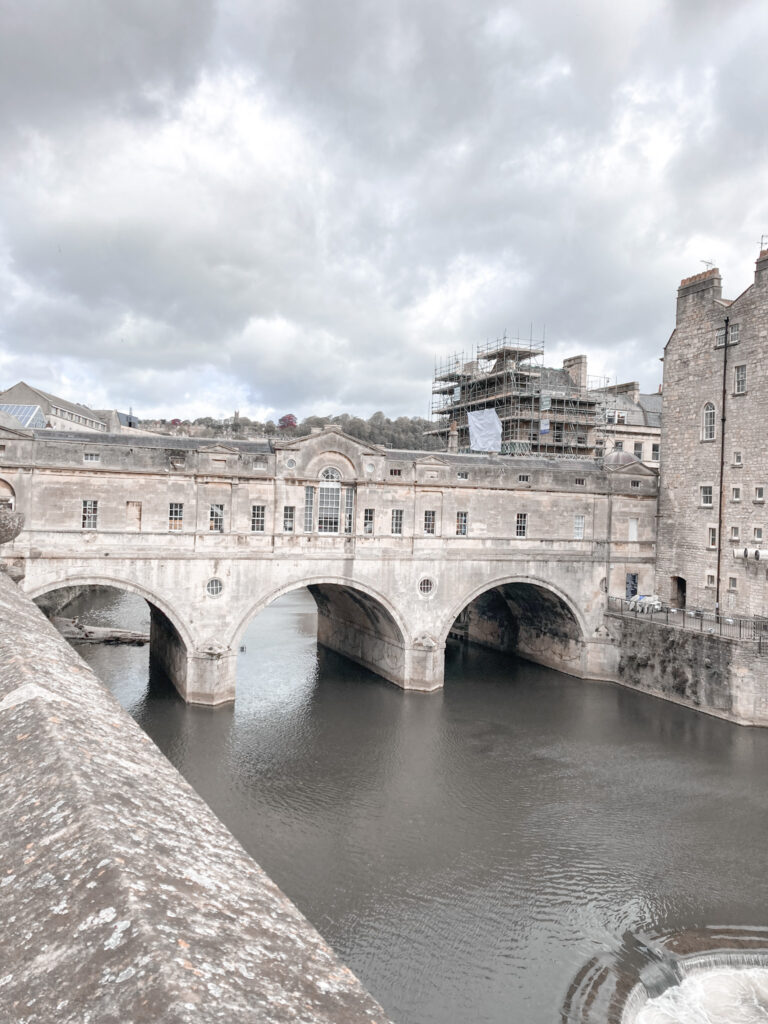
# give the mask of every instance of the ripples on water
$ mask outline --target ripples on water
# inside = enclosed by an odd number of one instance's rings
[[[235,835],[304,912],[399,1024],[547,1024],[557,1021],[570,981],[591,957],[618,949],[626,931],[672,931],[709,923],[762,925],[766,920],[765,833],[768,734],[719,721],[618,687],[587,683],[503,655],[455,646],[448,651],[445,691],[435,694],[405,694],[345,660],[316,647],[314,607],[308,594],[296,593],[273,605],[252,622],[239,663],[237,705],[213,711],[183,705],[166,679],[147,680],[148,648],[82,647],[82,654]],[[100,599],[99,619],[133,627],[147,607],[122,594],[117,601]]]

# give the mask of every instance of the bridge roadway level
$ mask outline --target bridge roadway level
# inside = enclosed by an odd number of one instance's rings
[[[383,450],[330,429],[285,442],[216,442],[205,439],[76,435],[1,429],[0,477],[26,521],[22,534],[3,548],[3,558],[33,599],[62,586],[107,585],[141,594],[151,607],[151,652],[188,702],[215,705],[234,700],[237,651],[250,620],[279,596],[306,585],[318,604],[318,641],[405,689],[429,691],[442,686],[445,640],[457,616],[468,638],[498,649],[513,649],[530,659],[582,678],[616,679],[619,654],[604,624],[605,592],[623,595],[629,573],[646,592],[652,586],[657,474],[629,456],[613,464]]]

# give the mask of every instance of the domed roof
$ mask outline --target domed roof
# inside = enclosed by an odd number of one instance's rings
[[[639,464],[641,460],[628,451],[620,450],[614,450],[604,457],[604,465],[608,468],[616,469],[635,464]]]

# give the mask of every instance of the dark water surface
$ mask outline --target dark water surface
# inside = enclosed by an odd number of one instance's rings
[[[308,594],[295,592],[262,613],[252,624],[240,656],[236,706],[214,711],[185,706],[165,679],[148,679],[148,648],[88,647],[78,648],[130,712],[255,858],[302,910],[398,1024],[549,1024],[557,1021],[570,981],[590,956],[619,948],[625,931],[677,931],[709,924],[766,924],[766,815],[768,811],[768,731],[734,726],[615,686],[587,683],[503,655],[455,646],[448,652],[445,690],[436,694],[407,694],[316,646],[314,605]],[[145,602],[125,594],[100,598],[82,618],[132,627],[147,619]]]

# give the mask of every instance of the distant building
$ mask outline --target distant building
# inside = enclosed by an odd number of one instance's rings
[[[672,604],[747,616],[768,615],[766,584],[768,577],[768,456],[765,444],[765,421],[768,410],[768,375],[765,368],[768,351],[768,248],[757,259],[754,283],[734,300],[723,299],[721,272],[715,268],[683,280],[678,290],[676,326],[666,346],[664,358],[662,445],[656,591]]]
[[[608,454],[612,451],[627,451],[649,467],[659,469],[661,445],[661,421],[662,393],[640,394],[638,381],[591,390],[590,394],[597,398],[601,407],[600,416],[605,422],[604,439],[605,451],[601,452],[598,444],[597,455]]]
[[[51,429],[84,432],[117,433],[139,427],[139,420],[131,413],[127,414],[112,410],[98,411],[45,392],[22,381],[0,393],[0,410],[12,416],[22,427],[38,429],[47,427]]]

